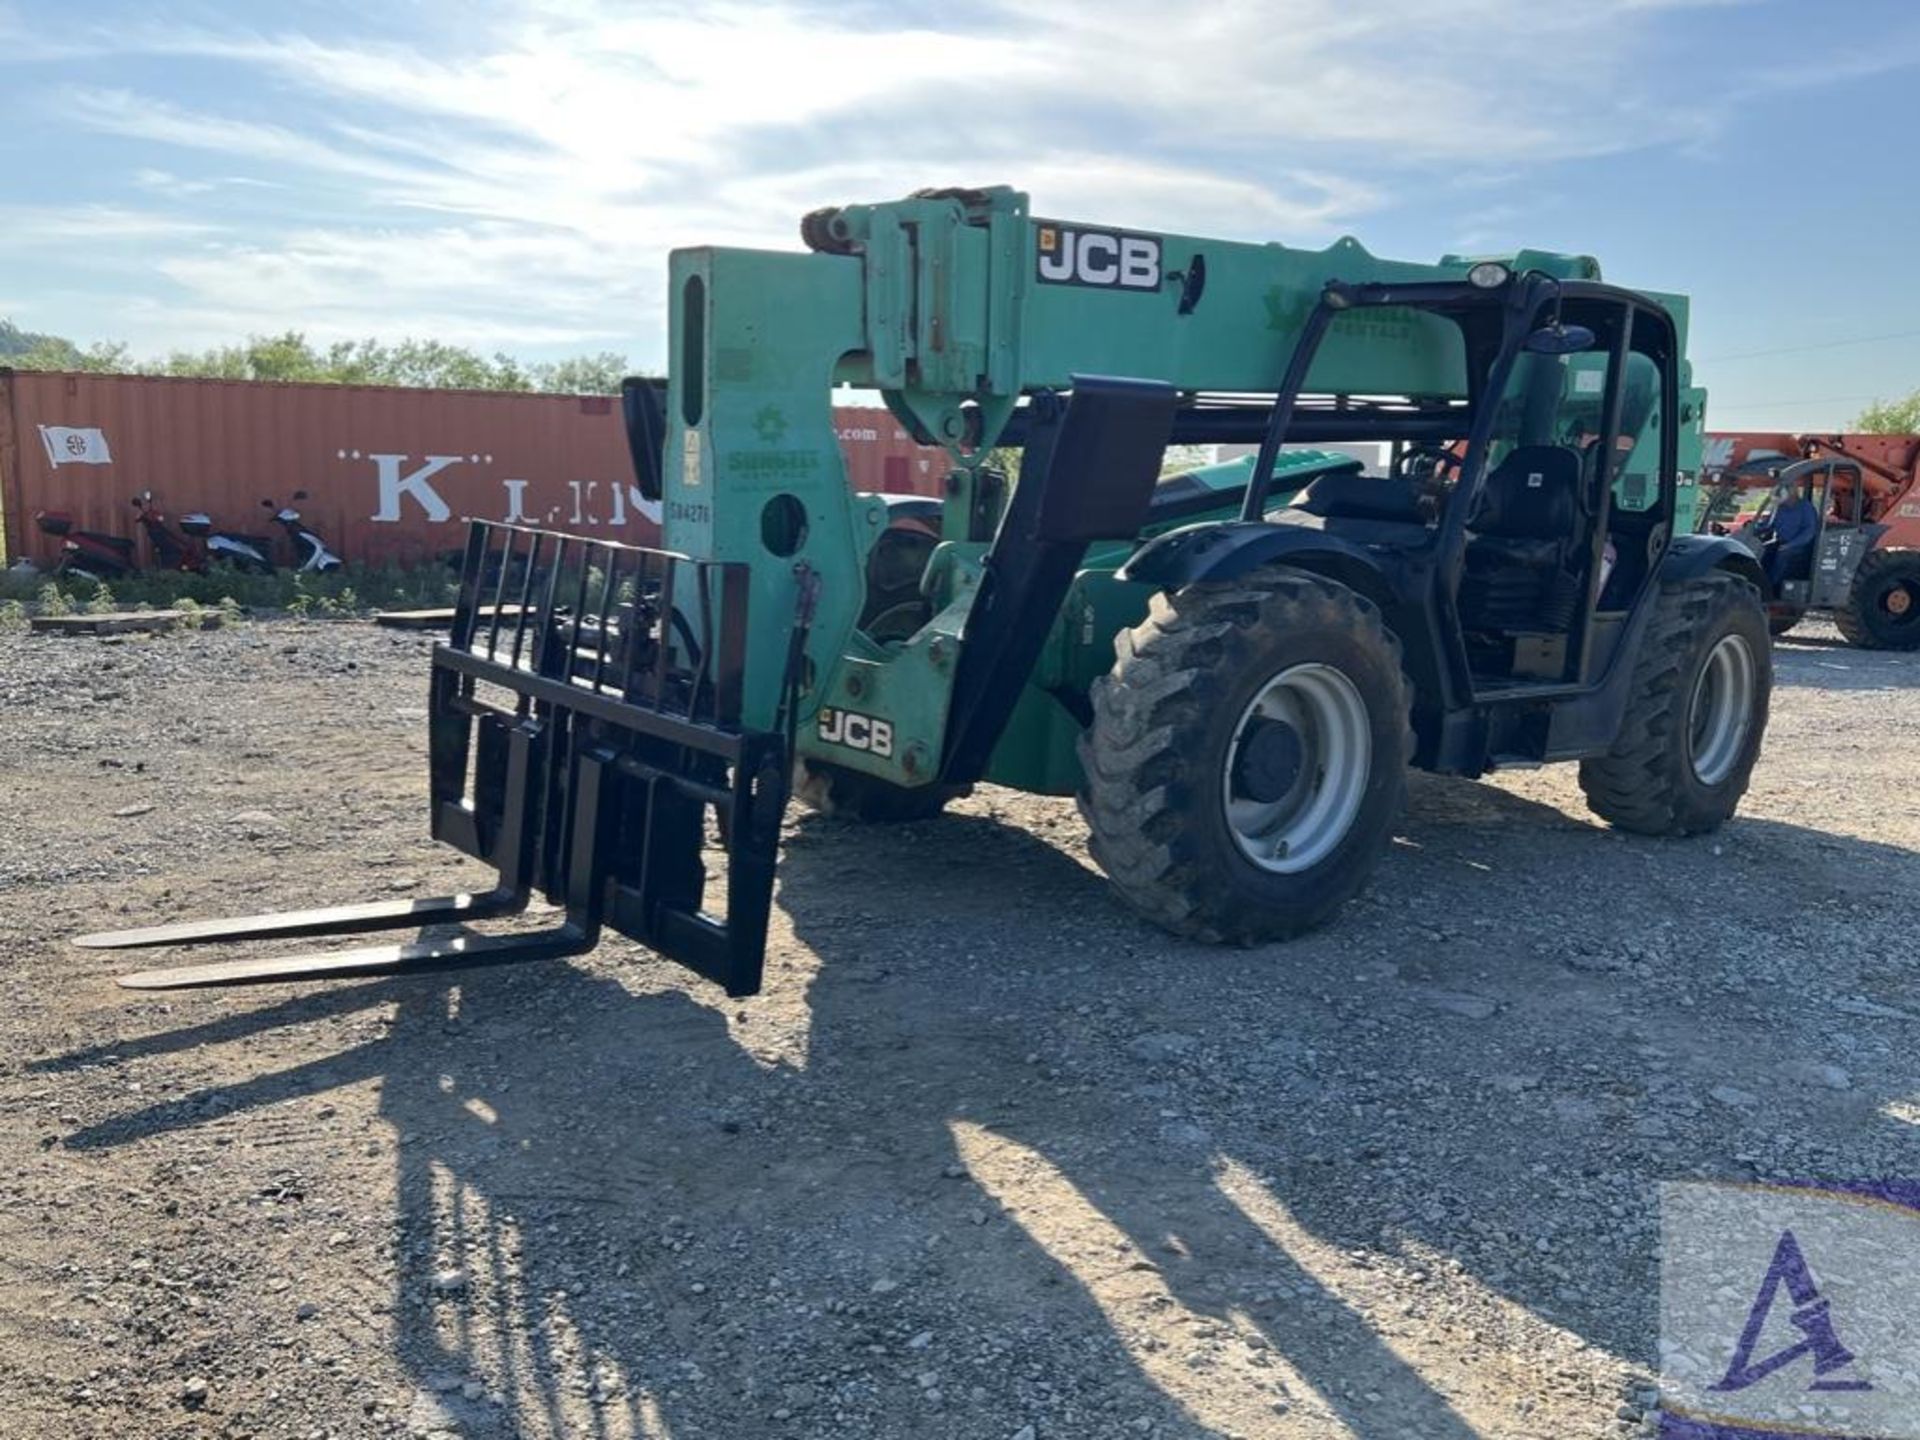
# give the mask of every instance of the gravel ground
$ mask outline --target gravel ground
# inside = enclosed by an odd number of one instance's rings
[[[425,640],[350,624],[268,625],[123,643],[0,636],[0,892],[12,982],[0,1007],[0,1430],[9,1436],[918,1437],[1581,1437],[1644,1431],[1657,1315],[1655,1185],[1668,1178],[1909,1176],[1920,1170],[1920,986],[1911,959],[1919,836],[1908,769],[1920,738],[1920,658],[1850,652],[1816,627],[1782,647],[1771,735],[1743,816],[1712,840],[1650,843],[1598,827],[1564,766],[1472,784],[1416,777],[1407,823],[1368,893],[1330,929],[1289,946],[1226,952],[1168,940],[1110,903],[1070,805],[986,788],[941,821],[875,830],[798,815],[790,826],[764,996],[735,1003],[618,939],[583,961],[449,978],[137,996],[111,986],[124,961],[62,945],[76,929],[474,884],[475,869],[424,839]]]

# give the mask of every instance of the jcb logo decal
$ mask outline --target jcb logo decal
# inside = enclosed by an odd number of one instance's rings
[[[1040,282],[1101,288],[1146,291],[1158,290],[1162,280],[1162,241],[1156,236],[1076,228],[1041,222],[1038,227],[1037,274]]]
[[[889,721],[859,713],[823,707],[818,715],[818,737],[824,742],[888,758],[893,754],[893,729]]]

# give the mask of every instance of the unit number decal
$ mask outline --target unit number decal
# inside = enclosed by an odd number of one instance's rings
[[[873,716],[823,706],[818,715],[818,737],[824,742],[871,753],[882,758],[892,757],[893,749],[893,728],[890,722]]]
[[[1145,291],[1158,290],[1162,281],[1162,241],[1156,236],[1038,222],[1037,275],[1040,282],[1100,288]]]

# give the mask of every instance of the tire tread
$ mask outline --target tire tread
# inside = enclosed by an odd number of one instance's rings
[[[1257,631],[1335,629],[1356,634],[1391,657],[1402,718],[1409,712],[1410,688],[1402,671],[1400,646],[1372,602],[1345,586],[1308,572],[1273,566],[1236,582],[1197,585],[1155,596],[1143,623],[1117,637],[1115,665],[1090,688],[1094,720],[1078,743],[1084,779],[1077,803],[1090,832],[1090,852],[1130,908],[1172,933],[1211,943],[1253,943],[1292,936],[1318,923],[1322,915],[1297,922],[1238,906],[1224,881],[1191,842],[1191,817],[1184,812],[1196,785],[1218,782],[1189,775],[1188,744],[1228,679],[1243,672]],[[1413,733],[1405,718],[1401,771],[1412,752]],[[1347,897],[1330,893],[1327,913]]]
[[[1686,669],[1702,634],[1722,614],[1745,606],[1754,610],[1765,624],[1757,592],[1749,581],[1723,570],[1662,587],[1652,602],[1656,608],[1635,660],[1632,698],[1616,742],[1606,754],[1580,762],[1579,781],[1591,810],[1618,828],[1645,835],[1689,835],[1716,829],[1726,816],[1704,813],[1678,777],[1673,753],[1691,696]],[[1759,743],[1756,735],[1751,753],[1729,778],[1735,802],[1744,793]],[[1764,730],[1766,694],[1763,688],[1757,728]],[[1768,655],[1759,653],[1755,663],[1766,664]]]

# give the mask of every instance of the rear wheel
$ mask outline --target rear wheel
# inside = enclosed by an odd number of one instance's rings
[[[1846,604],[1834,611],[1835,624],[1849,644],[1863,648],[1909,650],[1920,646],[1920,555],[1901,552],[1871,552],[1863,559],[1856,573]]]
[[[1767,722],[1772,673],[1766,617],[1757,592],[1749,582],[1727,572],[1715,572],[1661,589],[1636,661],[1628,712],[1611,751],[1580,763],[1580,783],[1592,810],[1619,828],[1648,835],[1687,835],[1713,830],[1731,816],[1748,785]]]
[[[1117,638],[1115,668],[1092,688],[1093,723],[1079,745],[1085,780],[1079,799],[1095,858],[1127,904],[1169,931],[1210,941],[1248,944],[1290,937],[1322,923],[1360,888],[1387,843],[1405,794],[1409,697],[1397,643],[1370,602],[1335,581],[1273,566],[1232,583],[1202,584],[1154,598],[1146,621]]]
[[[833,817],[872,823],[893,823],[927,819],[938,815],[949,801],[971,793],[971,785],[931,785],[923,787],[903,787],[877,777],[821,761],[804,759],[796,763],[792,795],[815,810]]]

